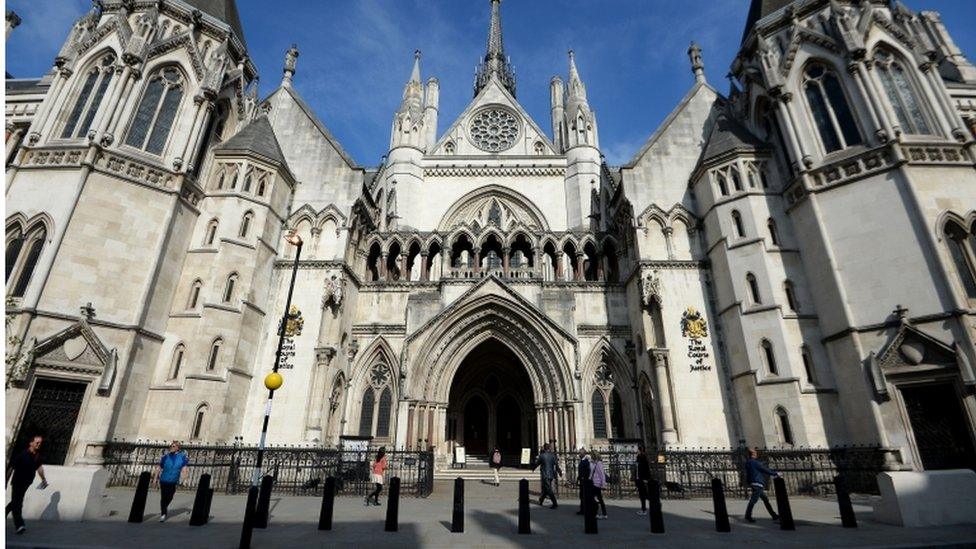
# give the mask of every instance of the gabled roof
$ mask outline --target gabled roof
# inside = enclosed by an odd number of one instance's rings
[[[237,36],[241,43],[246,45],[243,29],[235,0],[182,0],[192,7],[217,19],[227,24]]]
[[[270,95],[265,101],[266,102],[279,93],[287,93],[304,113],[305,115],[319,131],[337,153],[346,163],[350,168],[357,169],[362,169],[344,149],[339,142],[319,119],[311,108],[291,86],[281,86]]]
[[[648,139],[641,148],[632,158],[629,162],[620,168],[632,168],[637,165],[641,159],[654,145],[658,140],[664,134],[674,121],[685,109],[694,97],[703,89],[710,91],[717,97],[721,97],[720,93],[708,84],[703,82],[697,82],[686,94],[674,109]]]
[[[428,154],[434,153],[442,148],[461,122],[471,116],[473,112],[484,105],[494,104],[485,97],[494,89],[501,93],[505,101],[525,122],[538,136],[547,148],[549,154],[556,154],[555,147],[548,136],[536,123],[528,113],[498,78],[496,74],[491,74],[488,85],[484,86],[464,110],[441,136],[435,145],[429,150]],[[496,153],[502,156],[503,153]]]
[[[791,4],[795,0],[752,0],[746,22],[741,42],[744,42],[749,33],[756,23],[767,16]]]
[[[741,150],[753,150],[765,147],[763,142],[730,116],[721,113],[713,125],[709,137],[702,155],[701,163],[716,158],[726,153]]]
[[[266,116],[259,116],[227,141],[215,147],[214,151],[232,151],[253,152],[269,160],[287,168],[287,162],[269,121]]]

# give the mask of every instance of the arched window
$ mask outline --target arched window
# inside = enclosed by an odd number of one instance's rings
[[[784,282],[784,291],[786,296],[787,304],[790,310],[795,312],[799,310],[799,305],[795,295],[795,290],[793,284],[789,279]]]
[[[781,407],[777,407],[775,414],[777,418],[780,435],[780,441],[782,444],[791,446],[795,444],[794,436],[789,422],[788,414],[785,409]]]
[[[825,150],[828,153],[862,143],[861,138],[847,100],[837,75],[820,63],[812,63],[804,70],[804,91],[816,126]]]
[[[77,96],[61,135],[62,138],[80,138],[85,136],[88,132],[106,91],[113,77],[114,71],[115,55],[110,52],[95,62],[84,77],[84,82]]]
[[[197,440],[201,438],[205,416],[209,408],[207,404],[202,404],[197,407],[190,438],[194,440]]]
[[[216,338],[212,344],[208,358],[207,367],[207,371],[215,371],[218,361],[221,347],[223,342],[221,338]]]
[[[945,225],[944,234],[952,259],[967,295],[971,299],[976,299],[976,239],[971,235],[967,235],[967,231],[954,221],[950,221]]]
[[[230,303],[234,296],[234,291],[238,276],[235,272],[228,277],[225,287],[223,298],[223,303]]]
[[[254,167],[249,167],[246,171],[242,188],[242,192],[250,192],[252,184],[254,177]]]
[[[608,438],[605,398],[600,389],[594,389],[592,397],[592,409],[594,437],[599,439]]]
[[[809,384],[816,385],[816,377],[814,364],[811,352],[807,345],[803,345],[801,348],[801,356],[806,377]]]
[[[258,187],[257,194],[260,198],[264,196],[267,189],[268,176],[267,174],[263,174],[260,179]]]
[[[249,211],[244,214],[242,220],[239,233],[239,237],[244,238],[248,236],[249,231],[251,222],[254,216],[253,212]]]
[[[12,277],[12,285],[10,293],[11,297],[22,297],[27,289],[46,241],[47,232],[43,224],[38,223],[28,230],[19,246],[12,241],[7,247],[8,264],[6,268]],[[17,256],[11,269],[9,257],[16,248]]]
[[[6,235],[7,240],[5,256],[5,280],[9,282],[10,275],[16,263],[25,240],[23,231],[19,223],[16,223],[7,228]]]
[[[724,175],[719,172],[716,177],[717,182],[719,189],[719,194],[722,196],[726,196],[729,194],[728,187],[726,179]]]
[[[392,393],[389,387],[385,387],[380,396],[377,417],[376,437],[381,438],[389,437],[390,432],[390,423],[392,407]]]
[[[755,277],[752,273],[747,273],[746,279],[752,303],[752,305],[758,305],[762,303],[758,285],[757,281]]]
[[[205,234],[204,245],[207,246],[214,244],[215,239],[219,223],[217,219],[212,219],[208,224]]]
[[[918,99],[915,88],[900,61],[888,51],[881,49],[874,52],[873,59],[886,96],[894,112],[903,131],[909,134],[931,134],[930,128],[923,113],[921,103]]]
[[[780,242],[776,224],[775,220],[770,217],[767,224],[772,246],[780,246]]]
[[[745,236],[745,233],[740,213],[736,209],[731,212],[732,223],[733,221],[734,236],[737,238],[741,238]]]
[[[217,168],[216,173],[215,182],[214,186],[215,190],[222,190],[226,181],[227,177],[227,170],[225,166],[219,165]]]
[[[135,147],[156,155],[162,154],[182,100],[185,82],[182,75],[177,68],[171,66],[162,68],[148,77],[146,89],[137,110],[125,142],[129,146]]]
[[[739,172],[737,168],[733,167],[731,170],[731,177],[733,184],[734,189],[737,191],[742,191],[743,189],[741,178]]]
[[[371,387],[366,389],[363,399],[360,419],[359,436],[372,436],[372,423],[374,414],[375,394],[374,390]]]
[[[185,357],[185,346],[181,343],[175,347],[168,379],[173,380],[177,379],[180,373]]]
[[[197,307],[202,286],[202,281],[198,279],[193,282],[190,290],[189,297],[187,305],[187,309],[194,309]]]
[[[373,436],[377,438],[389,438],[391,433],[393,408],[392,378],[390,368],[384,363],[380,363],[373,366],[370,370],[366,388],[364,394],[360,419],[359,436]]]
[[[768,339],[763,339],[760,345],[763,357],[768,374],[773,375],[779,375],[778,368],[776,361],[772,345]]]

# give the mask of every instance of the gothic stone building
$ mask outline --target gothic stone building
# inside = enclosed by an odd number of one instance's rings
[[[515,72],[504,48],[499,0],[491,0],[487,49],[476,74],[472,101],[456,120],[439,121],[439,80],[422,76],[419,52],[391,123],[389,151],[379,167],[357,165],[303,99],[295,79],[298,50],[288,50],[281,85],[261,99],[234,0],[106,0],[74,25],[49,74],[38,80],[7,80],[6,264],[7,318],[6,441],[16,443],[35,429],[49,433],[51,462],[96,463],[106,440],[150,438],[218,443],[257,440],[295,256],[299,252],[289,336],[268,442],[333,447],[343,435],[371,436],[374,443],[409,449],[433,447],[442,461],[460,444],[475,455],[497,445],[505,454],[553,441],[560,450],[637,438],[661,448],[881,445],[891,467],[921,469],[973,463],[976,394],[976,70],[952,41],[938,15],[879,0],[753,0],[727,95],[706,82],[700,48],[691,46],[688,93],[626,165],[611,168],[601,156],[598,120],[572,52],[566,76],[551,80],[551,122],[544,130],[517,101]],[[298,249],[282,237],[293,230],[304,242]]]

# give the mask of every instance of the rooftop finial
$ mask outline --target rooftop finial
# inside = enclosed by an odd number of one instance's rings
[[[487,44],[487,50],[483,61],[476,69],[475,96],[488,84],[492,74],[496,75],[504,87],[506,87],[513,96],[515,95],[515,78],[514,71],[504,53],[504,46],[502,34],[500,10],[500,0],[491,0],[491,13],[489,33]]]
[[[285,56],[284,71],[284,75],[282,83],[282,86],[290,87],[292,82],[293,77],[296,71],[297,58],[299,57],[299,51],[296,44],[293,44],[287,51]]]
[[[420,62],[422,54],[421,50],[417,49],[414,53],[414,63],[410,81],[419,83],[421,81],[420,70]]]
[[[702,51],[698,44],[692,41],[688,50],[688,54],[692,65],[692,72],[694,73],[696,82],[703,83],[706,81],[705,77],[703,60],[702,55]]]

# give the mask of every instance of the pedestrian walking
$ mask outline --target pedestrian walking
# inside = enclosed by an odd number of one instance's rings
[[[22,534],[26,532],[26,526],[22,516],[23,501],[29,487],[33,484],[35,473],[39,475],[42,481],[38,488],[44,490],[48,485],[39,452],[44,437],[38,435],[33,437],[26,448],[14,456],[8,468],[8,476],[10,480],[11,500],[6,507],[6,512],[5,516],[12,513],[16,534]]]
[[[577,478],[576,478],[579,494],[580,507],[576,514],[583,515],[585,510],[585,481],[590,478],[590,458],[585,447],[579,447],[579,461],[577,467]]]
[[[172,501],[177,487],[189,463],[189,459],[182,450],[179,441],[172,441],[168,452],[162,456],[157,468],[157,476],[160,489],[160,515],[159,522],[165,522],[167,518],[169,505]]]
[[[557,500],[553,490],[553,484],[557,477],[562,477],[562,472],[557,459],[556,455],[552,452],[550,444],[546,443],[543,447],[541,452],[537,458],[533,470],[539,467],[540,471],[541,488],[542,494],[539,499],[539,505],[543,505],[546,498],[550,498],[552,502],[551,509],[556,509],[558,506]]]
[[[380,503],[378,499],[384,484],[385,472],[388,466],[388,461],[386,454],[385,447],[380,447],[372,464],[370,477],[374,487],[374,491],[365,498],[364,506],[374,505],[379,507]]]
[[[751,488],[751,496],[746,509],[745,518],[748,522],[755,522],[752,516],[753,508],[757,501],[761,499],[765,507],[774,521],[778,521],[779,517],[773,509],[765,492],[767,483],[767,476],[777,477],[780,475],[775,471],[770,469],[757,459],[758,454],[755,448],[748,448],[748,459],[745,464],[746,479]]]
[[[491,455],[490,466],[492,468],[494,475],[494,484],[497,488],[500,484],[499,472],[502,465],[502,456],[497,446],[493,451]]]
[[[607,483],[606,471],[601,454],[597,451],[593,451],[591,455],[592,462],[590,478],[593,482],[593,488],[594,492],[593,496],[600,506],[601,513],[596,518],[603,519],[608,518],[606,505],[603,496],[603,489]]]
[[[639,497],[641,504],[641,510],[637,512],[638,515],[647,516],[648,488],[648,484],[651,477],[648,457],[644,445],[638,445],[638,454],[636,460],[636,481]]]

